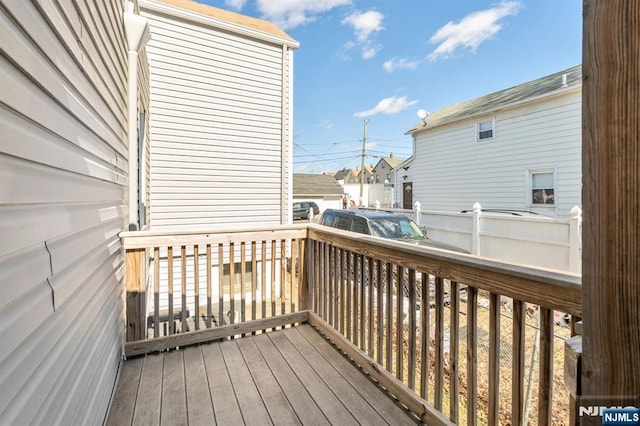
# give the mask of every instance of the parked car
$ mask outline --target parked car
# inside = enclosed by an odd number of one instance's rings
[[[344,210],[328,209],[323,212],[320,224],[335,228],[384,238],[413,243],[420,245],[449,250],[462,253],[469,253],[467,250],[448,244],[429,239],[415,222],[405,215],[392,212],[380,211],[358,210]]]
[[[293,220],[300,219],[310,219],[309,215],[310,209],[313,209],[313,216],[320,214],[319,206],[315,202],[309,201],[305,201],[301,202],[293,202]]]

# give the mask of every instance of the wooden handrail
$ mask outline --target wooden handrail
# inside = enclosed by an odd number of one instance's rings
[[[581,276],[574,273],[536,268],[506,263],[496,260],[390,240],[339,230],[319,225],[309,224],[308,235],[310,239],[366,256],[384,260],[400,266],[425,272],[491,292],[547,308],[564,312],[577,317],[582,317],[582,295]]]

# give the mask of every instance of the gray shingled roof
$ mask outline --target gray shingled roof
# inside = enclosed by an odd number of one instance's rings
[[[421,121],[404,134],[409,134],[430,128],[491,112],[529,100],[557,93],[561,90],[565,90],[581,86],[582,80],[581,64],[571,68],[510,88],[440,109],[426,119],[426,125]],[[562,86],[562,77],[566,73],[566,87]]]
[[[343,189],[333,176],[319,174],[293,174],[293,197],[311,197],[334,196],[342,196],[344,192]]]

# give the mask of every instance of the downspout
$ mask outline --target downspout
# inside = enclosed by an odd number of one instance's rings
[[[293,180],[293,168],[292,119],[293,97],[292,93],[293,89],[292,79],[293,73],[292,69],[293,65],[292,56],[292,52],[285,43],[282,46],[282,74],[281,97],[281,110],[282,160],[283,170],[287,171],[286,176],[282,176],[282,189],[281,193],[283,196],[281,212],[281,224],[292,224],[292,218]]]
[[[127,115],[128,129],[127,127],[128,141],[128,191],[129,231],[138,230],[139,225],[138,202],[138,138],[137,131],[138,97],[138,84],[137,80],[139,52],[143,49],[151,37],[149,28],[148,19],[136,14],[135,15],[133,2],[128,2],[126,10],[123,17],[128,53]]]

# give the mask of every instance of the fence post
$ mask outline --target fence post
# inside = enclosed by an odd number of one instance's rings
[[[582,249],[581,244],[582,220],[582,211],[578,206],[574,206],[570,211],[571,217],[569,227],[569,251],[570,249],[569,258],[569,270],[573,272],[581,273],[581,253]]]
[[[417,225],[420,225],[421,223],[421,205],[419,201],[416,201],[414,205],[415,209],[415,221]]]
[[[480,255],[480,238],[479,231],[480,225],[481,205],[477,202],[473,205],[472,228],[472,241],[471,254],[478,256]]]

